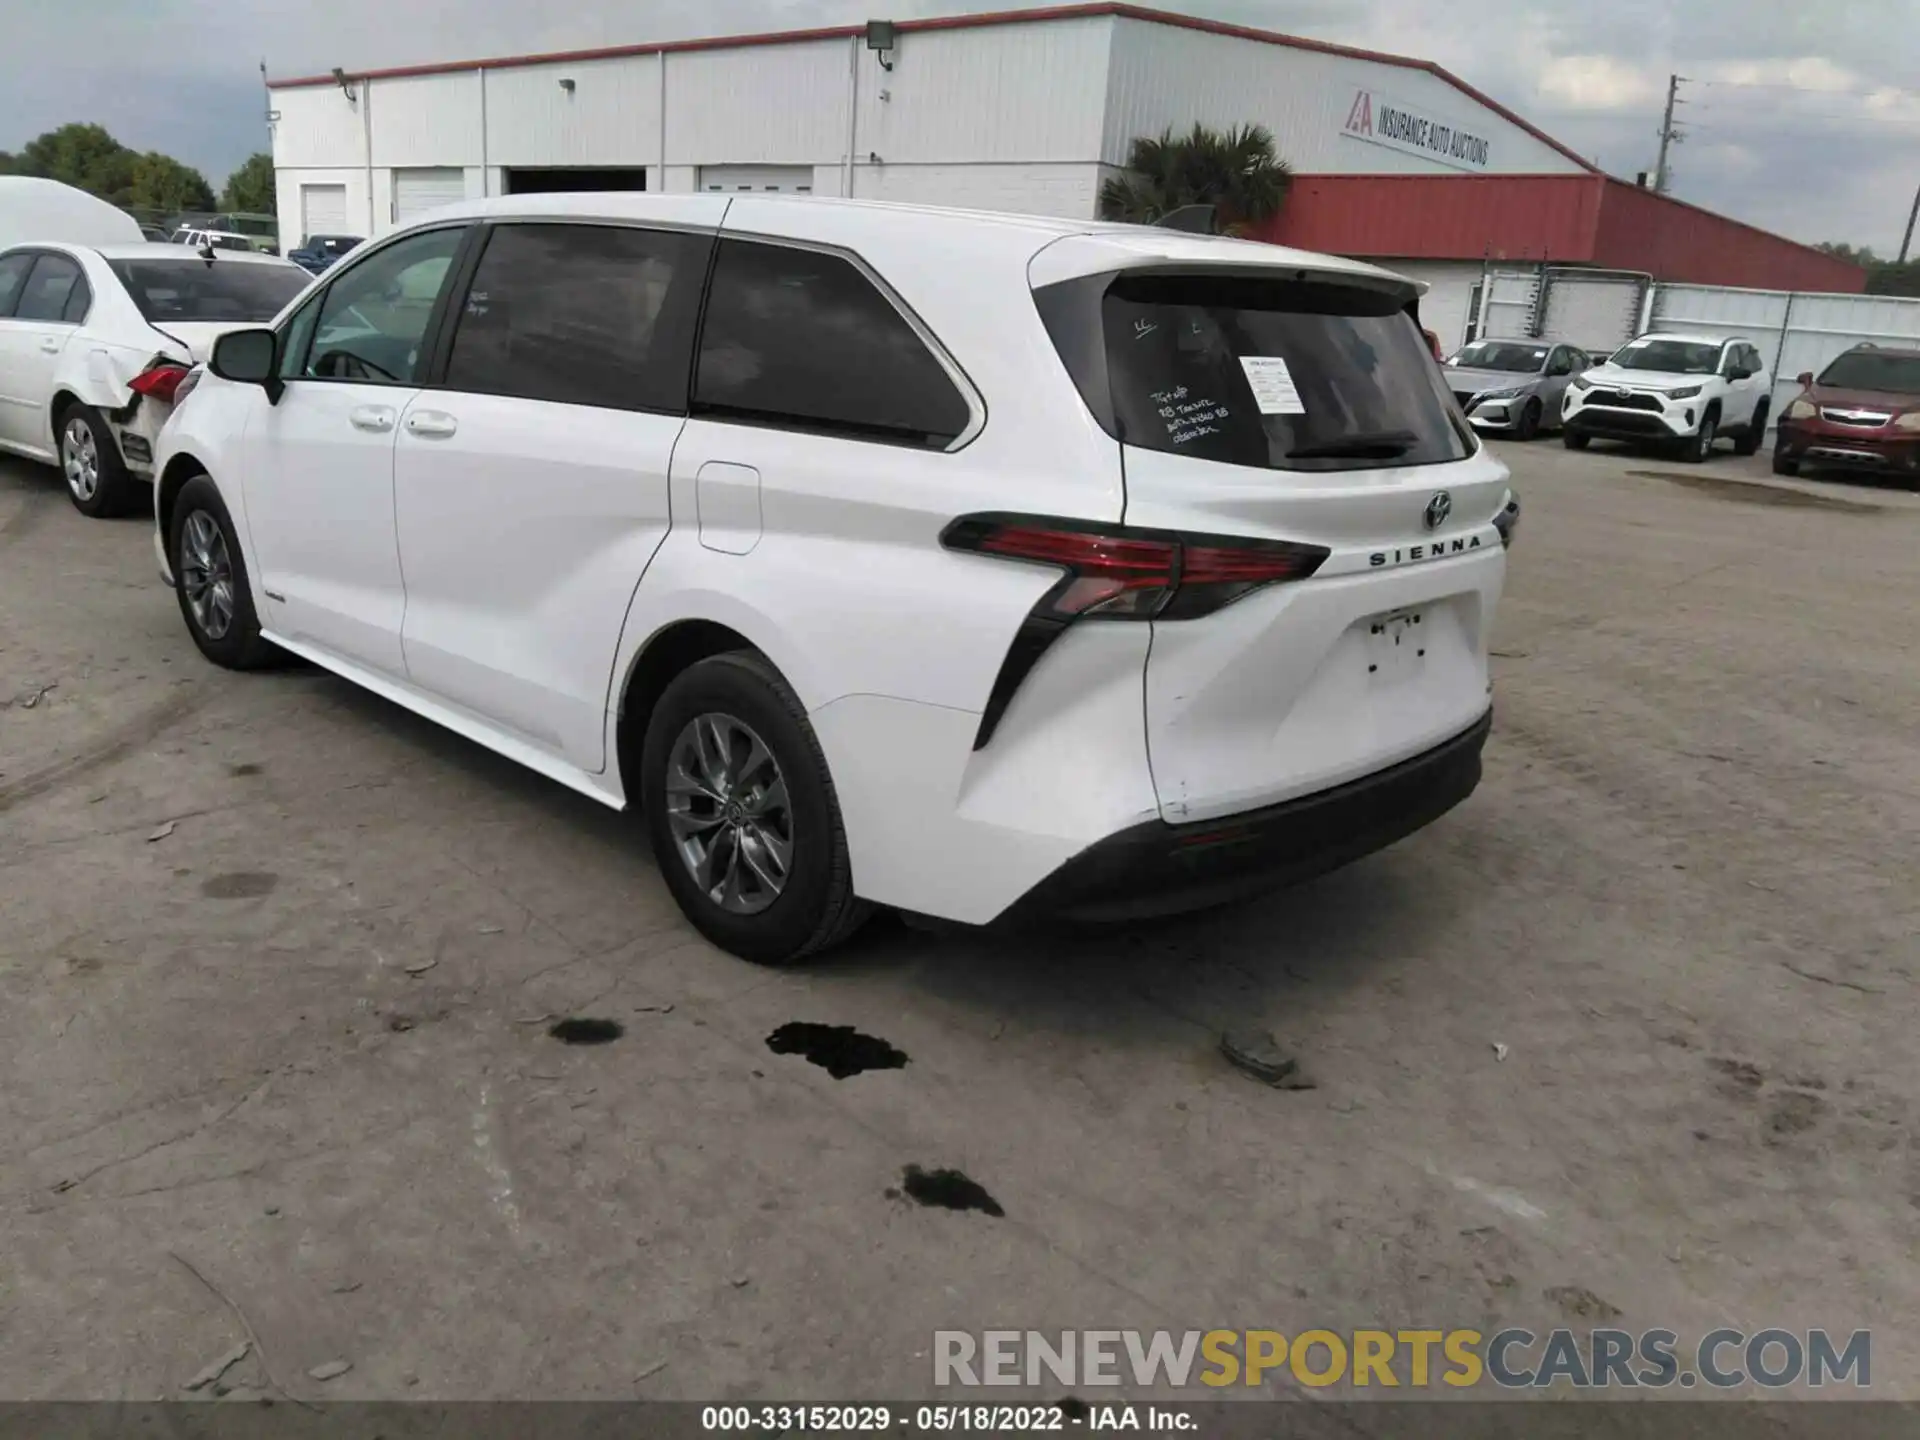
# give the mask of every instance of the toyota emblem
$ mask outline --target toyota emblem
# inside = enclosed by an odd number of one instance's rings
[[[1428,502],[1424,514],[1425,527],[1429,530],[1437,530],[1450,516],[1452,502],[1450,494],[1444,490],[1435,493]]]

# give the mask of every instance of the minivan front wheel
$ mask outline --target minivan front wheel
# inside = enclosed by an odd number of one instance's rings
[[[203,473],[189,480],[176,498],[169,522],[168,547],[180,610],[196,646],[211,662],[231,670],[257,669],[279,658],[280,653],[261,633],[234,524],[214,481]]]
[[[729,952],[763,964],[789,964],[844,940],[864,919],[868,910],[853,894],[846,840],[827,763],[800,701],[775,668],[756,653],[743,651],[713,656],[692,665],[667,686],[650,718],[642,750],[642,790],[648,828],[663,878],[683,911],[701,934]]]

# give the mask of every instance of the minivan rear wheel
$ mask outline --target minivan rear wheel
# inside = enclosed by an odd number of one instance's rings
[[[853,895],[848,851],[831,775],[803,706],[777,670],[756,652],[736,651],[697,661],[669,684],[652,711],[643,744],[641,788],[649,833],[663,878],[689,921],[713,943],[742,958],[769,965],[791,964],[846,939],[865,919],[869,909]]]

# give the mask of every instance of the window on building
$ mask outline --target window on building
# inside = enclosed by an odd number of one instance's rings
[[[607,226],[511,224],[494,229],[458,316],[445,384],[453,389],[585,405],[685,413],[693,333],[711,239],[684,233]]]
[[[67,257],[43,253],[39,256],[20,294],[15,310],[15,318],[22,320],[61,322],[75,287],[84,284],[79,265]]]
[[[736,240],[721,241],[702,336],[693,397],[696,412],[721,419],[815,431],[886,442],[943,448],[964,432],[970,421],[969,404],[954,380],[898,308],[848,259],[807,249]]]

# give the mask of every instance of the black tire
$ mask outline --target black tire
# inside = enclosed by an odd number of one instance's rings
[[[1772,455],[1772,472],[1777,475],[1788,476],[1798,476],[1801,470],[1801,461],[1789,453],[1783,439],[1777,439]]]
[[[1527,401],[1515,429],[1516,439],[1523,442],[1529,442],[1535,439],[1538,434],[1542,418],[1542,403],[1536,395]]]
[[[1738,437],[1734,447],[1736,455],[1745,457],[1755,455],[1760,448],[1765,435],[1768,416],[1768,401],[1762,400],[1758,404],[1749,424]]]
[[[114,436],[102,416],[90,406],[76,403],[68,405],[56,419],[55,433],[58,461],[70,500],[81,513],[92,518],[111,518],[131,512],[136,507],[138,484],[127,471]]]
[[[1583,451],[1589,448],[1591,439],[1589,435],[1570,429],[1565,429],[1562,436],[1565,449],[1576,451]]]
[[[1695,435],[1684,440],[1681,458],[1688,464],[1701,464],[1711,457],[1713,446],[1718,437],[1718,412],[1710,409],[1702,418]]]
[[[766,965],[789,965],[846,940],[870,914],[869,907],[854,895],[846,840],[831,774],[802,704],[777,670],[755,651],[736,651],[707,658],[687,668],[668,685],[653,709],[642,748],[640,778],[646,821],[662,876],[687,918],[710,942],[742,958]],[[716,836],[706,851],[720,867],[729,856],[742,884],[753,887],[764,907],[752,914],[725,907],[694,875],[693,864],[674,833],[668,779],[695,720],[715,716],[743,729],[770,754],[776,778],[784,782],[786,805],[765,811],[765,831],[783,831],[790,850],[782,886],[769,894],[739,842]],[[729,788],[693,795],[690,809],[699,815],[730,813],[754,830],[752,800]],[[756,773],[737,769],[750,745],[730,747],[726,769],[736,785],[754,784]]]
[[[182,616],[197,647],[211,662],[231,670],[252,670],[276,663],[282,653],[261,635],[243,555],[231,516],[213,479],[203,474],[188,480],[176,498],[169,526],[168,555]],[[222,561],[227,589],[228,611],[224,628],[218,627],[216,613],[204,614],[196,598],[198,578],[209,574],[205,559],[190,552],[190,527],[197,532],[196,516],[205,518],[218,533],[220,545],[207,584],[220,581]]]

